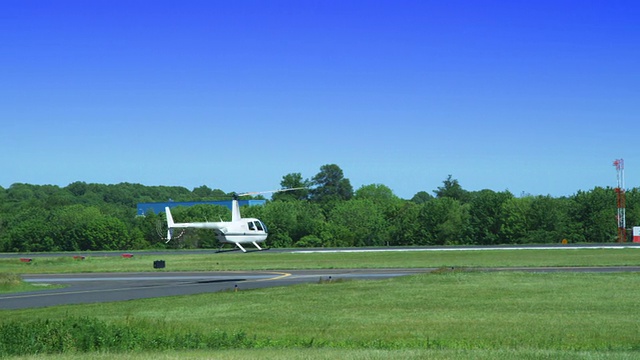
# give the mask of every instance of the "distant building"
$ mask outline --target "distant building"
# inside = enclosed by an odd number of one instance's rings
[[[225,200],[221,201],[204,201],[182,202],[175,202],[171,201],[167,202],[139,203],[137,205],[137,216],[144,216],[149,210],[156,214],[165,212],[165,207],[174,208],[174,207],[183,206],[206,205],[214,205],[225,206],[231,210],[232,206],[232,200]],[[238,200],[239,206],[245,206],[264,205],[267,200]]]

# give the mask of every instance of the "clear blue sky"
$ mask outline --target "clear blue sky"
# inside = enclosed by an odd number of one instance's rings
[[[324,164],[338,164],[355,189],[367,184],[383,184],[405,199],[420,191],[433,192],[450,173],[466,189],[562,196],[600,186],[616,186],[615,158],[626,159],[626,188],[640,187],[640,6],[637,1],[301,1],[266,1],[7,0],[0,5],[0,186],[7,188],[14,183],[67,185],[75,181],[106,183],[132,182],[148,185],[208,186],[226,191],[255,191],[277,189],[284,174],[300,172],[304,178],[312,178]]]

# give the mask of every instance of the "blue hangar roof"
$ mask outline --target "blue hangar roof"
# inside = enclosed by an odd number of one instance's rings
[[[137,216],[144,216],[148,211],[152,211],[156,214],[165,212],[165,207],[173,208],[180,206],[188,206],[199,205],[203,204],[225,206],[231,210],[232,206],[232,200],[226,200],[222,201],[206,201],[184,202],[164,202],[142,203],[137,203]],[[238,200],[239,206],[245,206],[264,205],[266,202],[266,200]]]

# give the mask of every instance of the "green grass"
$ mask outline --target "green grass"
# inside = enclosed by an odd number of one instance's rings
[[[506,267],[531,266],[640,266],[640,248],[625,249],[536,250],[453,251],[383,252],[349,253],[278,253],[272,252],[232,253],[184,255],[179,253],[170,253],[159,255],[136,254],[133,258],[124,258],[117,256],[88,256],[83,260],[75,260],[72,256],[60,257],[33,257],[33,262],[23,263],[16,258],[8,258],[0,259],[0,273],[62,273],[85,272],[128,272],[151,271],[189,271],[315,269],[350,268],[404,268],[441,267]],[[166,268],[162,270],[153,269],[153,260],[165,260]]]
[[[56,288],[61,286],[55,285],[40,284],[38,285],[32,284],[22,281],[21,277],[17,274],[5,273],[0,273],[0,293],[24,292],[28,291],[39,290],[43,289],[43,287],[50,288]]]
[[[196,348],[183,353],[160,347],[158,351],[166,356],[206,358],[215,354],[215,358],[285,358],[294,352],[302,354],[299,358],[328,358],[343,351],[354,359],[377,358],[496,358],[565,359],[633,358],[640,355],[640,316],[636,310],[640,291],[640,276],[636,273],[611,273],[599,274],[441,271],[434,273],[377,281],[351,281],[299,285],[287,287],[150,299],[104,304],[61,306],[44,309],[0,311],[0,323],[27,323],[36,319],[64,320],[70,317],[94,319],[139,333],[172,339],[221,334],[246,334],[241,350]],[[159,352],[143,348],[125,357],[156,358]]]
[[[33,356],[50,359],[236,359],[259,358],[282,359],[514,359],[634,359],[640,357],[640,316],[636,310],[640,296],[640,276],[636,273],[541,273],[472,271],[483,267],[556,266],[640,266],[640,251],[636,249],[584,249],[580,250],[529,250],[347,253],[332,254],[238,253],[188,255],[170,254],[159,256],[137,255],[132,258],[90,256],[83,260],[75,260],[71,257],[33,258],[32,263],[22,263],[17,259],[0,259],[0,273],[45,273],[125,271],[266,270],[295,269],[450,267],[467,270],[444,271],[377,281],[339,281],[252,290],[96,304],[58,306],[42,309],[0,310],[0,326],[16,326],[27,340],[36,336],[61,339],[65,353]],[[96,349],[86,353],[72,340],[78,328],[86,328],[81,334],[93,334],[100,339],[120,339],[122,346]],[[167,262],[166,270],[154,270],[151,263],[161,258]],[[49,323],[56,336],[44,332],[42,322]]]
[[[385,360],[389,359],[410,360],[420,360],[424,359],[437,360],[455,360],[462,359],[485,360],[511,360],[515,359],[530,360],[605,360],[633,360],[638,358],[638,354],[634,352],[601,353],[564,351],[512,350],[435,350],[413,349],[394,350],[362,349],[264,349],[257,350],[242,349],[243,350],[193,351],[174,351],[127,354],[107,353],[44,355],[17,357],[12,359],[84,360],[183,360],[206,359],[229,360],[256,359],[287,360],[332,360],[336,359],[353,360]]]

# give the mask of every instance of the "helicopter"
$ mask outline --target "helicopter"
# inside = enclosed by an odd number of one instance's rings
[[[243,196],[298,190],[304,188],[289,188],[272,191],[254,192],[233,195],[232,204],[232,216],[231,221],[209,222],[200,222],[178,223],[174,221],[169,207],[165,207],[165,212],[168,226],[166,241],[167,244],[173,237],[173,233],[174,229],[184,229],[188,228],[205,229],[212,229],[220,243],[220,248],[226,244],[231,244],[238,248],[243,252],[248,252],[243,245],[251,244],[260,251],[264,249],[258,244],[267,240],[268,234],[268,230],[265,224],[261,220],[254,218],[242,218],[240,212],[238,201],[238,197]]]

